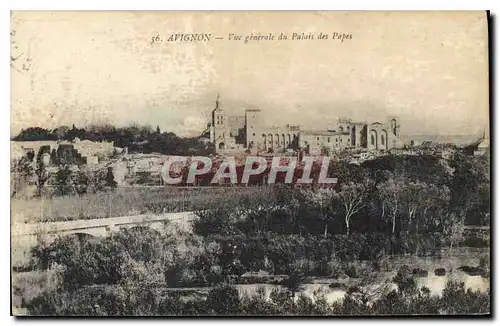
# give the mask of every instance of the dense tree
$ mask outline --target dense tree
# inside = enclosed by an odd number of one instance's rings
[[[449,160],[448,163],[453,172],[449,185],[451,193],[451,208],[455,213],[466,212],[466,223],[471,224],[475,224],[480,223],[481,219],[485,219],[485,214],[489,214],[490,198],[490,171],[489,160],[485,157],[468,156],[457,151]]]
[[[118,128],[109,124],[96,124],[90,125],[86,128],[77,128],[73,123],[72,127],[60,126],[52,130],[36,127],[31,127],[23,130],[11,140],[16,141],[67,140],[72,141],[77,138],[81,140],[102,141],[107,141],[114,142],[115,147],[128,147],[130,152],[157,153],[173,155],[207,155],[215,153],[215,147],[211,144],[206,144],[197,137],[187,138],[179,137],[173,133],[167,132],[160,133],[159,126],[154,130],[151,126],[142,126],[135,124]]]
[[[50,176],[45,166],[41,160],[38,160],[36,163],[35,175],[36,191],[37,196],[41,196],[45,185],[49,179],[51,177]]]
[[[68,165],[61,165],[55,175],[55,184],[56,194],[60,196],[72,195],[75,191],[75,185],[73,176],[73,172]]]
[[[108,167],[106,177],[106,186],[113,188],[116,188],[117,184],[117,183],[114,178],[113,172],[111,167]]]
[[[53,140],[57,140],[57,135],[53,133],[49,130],[39,127],[31,127],[26,129],[22,129],[19,134],[15,137],[14,136],[13,140],[20,141],[34,141]]]

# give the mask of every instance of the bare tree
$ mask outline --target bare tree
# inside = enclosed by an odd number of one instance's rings
[[[418,208],[423,208],[424,211],[430,207],[422,207],[420,200],[425,198],[425,193],[426,185],[421,183],[408,183],[405,188],[405,192],[407,195],[406,206],[408,217],[408,221],[410,228],[417,212]],[[425,211],[424,214],[425,217]]]
[[[404,187],[404,181],[401,179],[390,179],[383,183],[382,183],[377,186],[379,197],[381,201],[382,209],[382,220],[386,220],[386,209],[392,224],[392,234],[395,234],[396,220],[398,213],[401,208],[401,193]]]
[[[449,248],[450,250],[454,247],[452,246],[457,243],[462,239],[464,230],[464,225],[465,217],[463,213],[457,214],[453,212],[448,214],[446,220],[447,220],[447,224],[444,229],[444,234],[448,236],[449,240]]]
[[[402,179],[390,179],[385,182],[380,184],[377,186],[378,192],[382,207],[382,220],[385,220],[385,211],[387,211],[391,220],[392,226],[392,234],[396,233],[396,218],[401,207],[401,196],[400,194],[404,187]]]
[[[367,193],[365,184],[350,182],[349,184],[345,184],[341,186],[341,191],[336,194],[336,196],[340,202],[341,206],[343,209],[344,219],[347,231],[345,232],[348,236],[350,232],[350,224],[351,220],[366,204],[366,197]]]

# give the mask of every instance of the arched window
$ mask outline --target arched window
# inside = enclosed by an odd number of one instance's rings
[[[397,136],[397,123],[395,119],[392,119],[391,122],[391,130],[395,136],[396,134]]]
[[[381,145],[383,145],[384,147],[385,143],[385,138],[383,134],[381,136]]]
[[[370,130],[370,142],[371,140],[370,146],[372,146],[376,149],[379,149],[379,141],[380,143],[379,132],[376,130]]]

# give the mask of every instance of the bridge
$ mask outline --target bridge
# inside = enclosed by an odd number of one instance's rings
[[[60,236],[74,235],[79,236],[85,236],[102,237],[107,235],[122,228],[147,227],[160,232],[164,232],[166,223],[172,223],[183,229],[189,228],[190,222],[197,217],[194,212],[180,212],[178,213],[167,213],[156,215],[152,214],[106,218],[78,220],[57,222],[37,223],[13,223],[11,227],[11,240],[12,256],[13,262],[26,259],[30,249],[38,244],[40,241],[49,242]]]
[[[165,230],[166,223],[174,224],[182,229],[189,230],[190,222],[199,217],[192,211],[190,212],[166,213],[156,215],[150,214],[93,219],[83,219],[70,221],[39,223],[13,223],[11,227],[11,241],[12,259],[13,265],[16,265],[16,261],[25,261],[30,255],[28,251],[42,241],[49,243],[59,236],[69,236],[67,235],[102,237],[107,235],[122,228],[144,227],[148,227],[161,233]],[[483,237],[489,241],[490,226],[481,227],[475,226],[466,226],[464,229],[464,235],[475,235]]]

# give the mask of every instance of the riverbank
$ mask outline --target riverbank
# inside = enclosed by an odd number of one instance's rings
[[[393,290],[397,288],[393,280],[400,269],[406,268],[410,271],[410,275],[415,281],[418,288],[427,287],[432,295],[442,295],[448,281],[463,282],[466,290],[488,293],[490,286],[490,277],[485,275],[471,275],[460,268],[466,266],[477,267],[484,263],[485,258],[489,263],[490,248],[455,248],[451,250],[445,250],[436,255],[424,257],[408,256],[390,256],[386,258],[388,270],[377,272],[373,272],[355,277],[332,278],[318,277],[307,277],[300,285],[297,295],[302,294],[314,302],[319,295],[324,297],[329,304],[339,302],[351,291],[363,290],[376,293],[377,292]],[[49,292],[55,288],[55,276],[49,271],[31,271],[31,272],[12,273],[13,295],[13,307],[22,311],[27,303],[44,292]],[[283,291],[287,288],[284,284],[289,275],[271,275],[267,273],[249,273],[233,279],[233,283],[240,296],[253,296],[261,293],[268,299],[273,291]],[[162,285],[157,285],[166,293],[176,293],[188,300],[204,300],[214,286],[169,287]],[[437,269],[444,269],[444,275],[440,272],[436,275]]]

